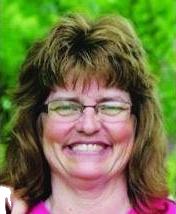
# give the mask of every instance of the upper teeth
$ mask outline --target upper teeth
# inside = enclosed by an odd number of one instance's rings
[[[87,151],[85,152],[89,151],[96,152],[100,151],[103,147],[103,146],[96,144],[74,144],[76,145],[72,146],[72,150],[75,151]]]

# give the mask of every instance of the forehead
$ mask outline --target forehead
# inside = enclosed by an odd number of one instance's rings
[[[85,100],[90,99],[94,101],[99,100],[104,98],[108,98],[121,99],[125,101],[130,101],[130,97],[129,93],[119,88],[114,86],[112,87],[107,87],[104,82],[103,80],[92,80],[88,82],[83,82],[85,81],[78,80],[76,83],[76,84],[69,82],[68,83],[65,87],[57,86],[55,87],[53,91],[51,91],[47,100],[48,101],[65,97],[68,98],[77,98],[84,101]]]

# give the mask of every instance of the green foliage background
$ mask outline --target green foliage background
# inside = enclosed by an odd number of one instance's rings
[[[0,144],[0,157],[1,165],[4,156],[4,152],[6,147],[4,143],[4,137],[9,128],[8,122],[13,111],[13,107],[7,90],[14,87],[17,82],[17,77],[19,68],[25,56],[26,52],[33,42],[43,36],[61,16],[71,12],[78,12],[92,16],[94,18],[106,14],[120,14],[130,19],[143,43],[145,49],[151,66],[151,70],[156,76],[158,80],[158,92],[161,102],[163,111],[165,126],[169,143],[169,149],[167,162],[168,174],[168,179],[171,195],[176,198],[176,121],[176,47],[176,1],[174,0],[116,0],[72,0],[68,1],[62,0],[32,0],[28,1],[22,0],[1,0],[0,5]]]

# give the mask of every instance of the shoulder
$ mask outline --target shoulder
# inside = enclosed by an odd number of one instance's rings
[[[168,209],[167,214],[172,214],[176,213],[176,201],[170,200],[167,201],[168,207]]]
[[[41,202],[40,202],[37,204],[32,208],[30,210],[28,213],[29,214],[49,214],[49,212],[46,207],[45,203],[43,201]]]
[[[164,213],[167,214],[176,214],[176,201],[174,201],[170,199],[164,199],[157,201],[157,204],[155,201],[155,207],[158,207],[160,209],[164,209]],[[134,210],[136,209],[131,209],[127,214],[136,214],[138,213]],[[149,213],[148,211],[145,213]]]

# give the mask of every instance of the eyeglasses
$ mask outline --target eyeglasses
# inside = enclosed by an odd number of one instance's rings
[[[110,122],[121,122],[125,121],[129,118],[131,111],[131,103],[127,102],[117,101],[109,101],[101,102],[95,105],[84,105],[78,102],[67,100],[56,100],[48,103],[43,106],[43,110],[41,111],[48,113],[49,116],[56,120],[66,122],[70,122],[78,120],[83,114],[85,108],[94,108],[95,111],[99,119],[103,121]]]

